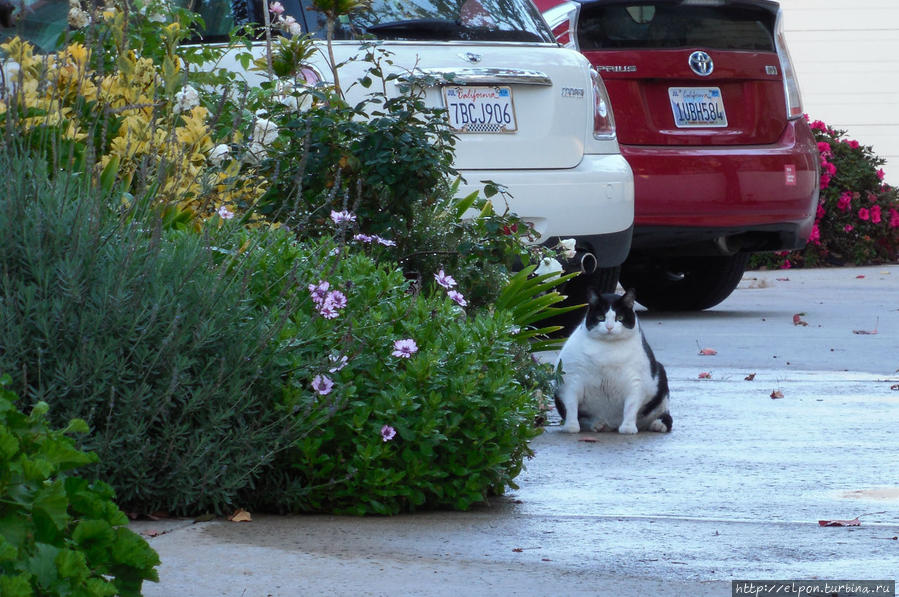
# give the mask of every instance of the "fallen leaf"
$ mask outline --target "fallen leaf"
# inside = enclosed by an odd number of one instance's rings
[[[895,384],[890,387],[891,390],[899,390],[899,384]]]
[[[542,558],[542,561],[547,562],[553,561],[549,558]]]
[[[878,333],[879,321],[879,317],[877,317],[875,323],[874,329],[869,331],[867,330],[853,330],[853,333],[859,335],[875,335]]]
[[[856,279],[861,279],[865,278],[865,275],[858,275],[857,274]]]
[[[818,522],[819,526],[826,527],[848,527],[861,526],[861,523],[858,517],[851,520],[819,520]]]
[[[770,398],[775,399],[779,399],[784,398],[784,394],[780,391],[779,390],[775,390],[770,394]]]
[[[793,324],[799,326],[807,326],[808,324],[807,322],[801,319],[801,316],[806,314],[802,313],[798,313],[793,315]]]
[[[709,356],[716,355],[717,351],[713,349],[709,348],[702,348],[699,352],[700,355]]]
[[[235,511],[228,519],[229,521],[236,522],[248,522],[252,521],[251,514],[242,508]]]
[[[523,548],[513,548],[512,551],[517,553],[521,553],[524,551]]]
[[[584,437],[586,438],[581,438],[578,440],[584,442],[589,443],[595,443],[598,441],[594,438],[590,437]]]
[[[698,376],[699,379],[710,379],[711,377],[711,373],[709,372],[700,372]]]
[[[790,281],[790,278],[786,277],[781,277],[783,278],[776,278],[777,281]]]
[[[756,373],[751,373],[744,378],[745,381],[753,381],[756,375]]]

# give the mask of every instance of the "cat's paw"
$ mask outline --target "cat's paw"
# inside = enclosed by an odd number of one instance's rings
[[[667,424],[660,419],[655,419],[649,426],[649,430],[655,432],[666,433],[670,431],[670,429]]]
[[[628,424],[622,423],[618,429],[619,434],[637,434],[638,430],[635,424]]]
[[[580,433],[580,423],[576,420],[570,423],[567,421],[561,426],[561,431],[567,433]]]

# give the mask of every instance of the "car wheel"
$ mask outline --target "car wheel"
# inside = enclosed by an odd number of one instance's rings
[[[749,253],[740,253],[730,256],[686,257],[657,262],[651,265],[646,262],[634,265],[625,264],[621,274],[622,286],[635,289],[637,301],[651,310],[668,311],[691,311],[707,309],[720,303],[730,295],[739,283],[748,263]]]

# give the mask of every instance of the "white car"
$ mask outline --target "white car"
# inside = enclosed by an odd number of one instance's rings
[[[593,282],[608,291],[617,281],[617,269],[629,252],[634,214],[632,170],[620,154],[609,100],[601,80],[583,56],[556,43],[545,21],[529,0],[476,0],[456,1],[420,0],[374,0],[345,18],[334,31],[333,49],[338,64],[359,53],[361,35],[380,40],[398,70],[453,78],[426,90],[429,106],[446,108],[449,124],[459,137],[454,165],[466,182],[463,193],[483,187],[482,180],[496,181],[509,189],[511,210],[533,225],[542,243],[555,245],[560,239],[576,238],[577,256],[565,265],[570,271],[580,267],[595,273]],[[235,24],[264,22],[264,4],[251,0],[205,0],[196,7],[206,22],[205,43],[223,39]],[[312,9],[311,0],[281,0],[285,11],[280,17],[294,17],[303,30],[325,40],[325,15]],[[362,76],[365,63],[349,62],[338,71],[343,87]],[[328,78],[330,70],[321,51],[309,63],[319,76]],[[358,85],[350,93],[367,92]],[[241,69],[235,61],[229,68]]]

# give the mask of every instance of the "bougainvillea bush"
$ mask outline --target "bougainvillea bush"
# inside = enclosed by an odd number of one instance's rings
[[[807,246],[802,250],[755,257],[754,265],[787,268],[791,267],[854,264],[859,265],[897,261],[899,257],[899,190],[884,183],[883,159],[877,156],[872,148],[847,137],[845,131],[832,128],[820,120],[816,120],[809,123],[817,141],[821,168],[820,195],[814,226]]]

